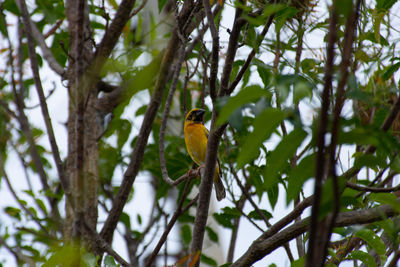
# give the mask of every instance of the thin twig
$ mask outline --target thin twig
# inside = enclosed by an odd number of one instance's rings
[[[16,193],[5,170],[4,167],[4,162],[2,156],[0,156],[0,172],[5,179],[7,186],[11,194],[22,210],[24,210],[39,227],[47,236],[48,237],[50,237],[50,235],[47,230],[48,229],[44,228],[39,219],[24,205],[22,203],[20,199]]]
[[[32,34],[33,38],[37,41],[38,45],[41,49],[43,56],[49,64],[50,68],[58,74],[59,74],[63,79],[66,73],[64,69],[57,61],[50,50],[45,41],[45,38],[36,26],[34,22],[32,21],[30,16],[28,14],[27,18],[25,15],[24,20],[26,20],[29,25],[31,29],[30,34]],[[16,3],[21,11],[22,5],[26,5],[25,0],[16,0]],[[22,16],[24,16],[23,13]]]
[[[177,180],[173,180],[169,177],[166,165],[164,147],[164,140],[169,113],[173,98],[176,88],[185,54],[185,46],[186,40],[180,40],[184,42],[181,47],[179,51],[179,56],[178,61],[175,66],[175,70],[171,84],[170,90],[166,101],[162,119],[161,124],[159,138],[159,150],[160,162],[162,177],[167,184],[171,185],[176,185],[180,183],[186,179],[188,175],[184,175]],[[180,32],[179,28],[177,32]]]
[[[228,94],[231,94],[242,79],[244,74],[249,67],[251,62],[255,55],[258,48],[262,42],[272,23],[274,17],[274,13],[270,16],[269,16],[267,21],[260,35],[258,40],[257,49],[253,48],[242,67],[239,71],[232,83],[230,85],[228,90]]]
[[[145,266],[150,267],[154,261],[163,244],[164,244],[167,238],[169,233],[174,225],[179,216],[183,214],[197,201],[198,197],[198,195],[185,206],[185,208],[182,208],[187,195],[189,193],[188,191],[191,180],[192,179],[188,179],[185,185],[185,187],[182,193],[180,201],[179,200],[178,206],[172,217],[165,230],[155,248],[151,254],[148,258]]]

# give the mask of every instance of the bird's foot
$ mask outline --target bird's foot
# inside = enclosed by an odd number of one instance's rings
[[[204,169],[205,166],[204,165],[200,165],[197,169],[196,174],[197,176],[201,177],[201,173],[202,169]]]

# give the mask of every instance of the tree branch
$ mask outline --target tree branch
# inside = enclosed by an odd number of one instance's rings
[[[190,178],[189,178],[186,183],[185,187],[183,191],[177,208],[172,217],[165,230],[155,248],[151,254],[148,258],[146,262],[146,267],[150,267],[154,261],[162,246],[165,242],[176,221],[179,217],[181,215],[188,211],[191,206],[198,200],[198,195],[192,200],[182,209],[184,201],[186,198],[191,180]]]
[[[59,64],[46,44],[44,36],[42,34],[31,19],[31,18],[27,12],[25,0],[16,0],[16,2],[22,14],[23,20],[24,18],[25,28],[30,29],[28,28],[32,29],[29,32],[36,41],[41,49],[44,58],[45,58],[49,65],[52,70],[61,76],[61,78],[66,78],[64,77],[66,73],[64,68],[60,65]],[[22,12],[23,6],[25,6],[25,8],[26,12]]]
[[[235,267],[243,267],[250,266],[284,244],[299,235],[304,234],[309,226],[310,217],[308,217],[280,231],[272,236],[266,236],[266,234],[261,235],[258,239],[254,241],[247,251],[235,262],[230,266]],[[383,205],[378,207],[357,211],[339,213],[334,225],[336,227],[342,227],[352,225],[365,224],[383,220],[389,217],[397,216],[399,212],[395,212],[391,206],[387,205]]]
[[[319,222],[321,196],[323,181],[327,178],[326,167],[326,156],[325,137],[327,132],[328,122],[328,115],[330,103],[330,92],[332,88],[333,70],[334,72],[333,64],[335,53],[335,45],[337,37],[337,22],[336,3],[334,0],[333,5],[330,9],[330,19],[329,30],[327,38],[327,58],[325,68],[324,87],[322,95],[322,104],[318,123],[317,144],[314,192],[310,230],[310,236],[308,248],[308,252],[306,262],[306,266],[322,266],[325,259],[325,250],[323,249],[326,238],[326,225]]]

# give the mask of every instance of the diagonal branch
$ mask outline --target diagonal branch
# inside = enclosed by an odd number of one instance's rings
[[[261,44],[273,21],[274,15],[273,13],[271,16],[269,16],[267,21],[259,37],[258,38],[258,43],[256,47],[257,48],[253,48],[242,67],[233,81],[230,85],[228,91],[228,95],[232,93],[243,77],[246,71],[249,67],[251,62],[256,54],[256,52]]]
[[[309,226],[310,217],[308,217],[280,231],[272,236],[266,236],[264,234],[254,241],[247,251],[235,262],[230,266],[235,267],[241,267],[250,266],[284,244],[297,236],[306,232]],[[334,225],[336,227],[342,227],[352,225],[361,225],[383,220],[398,215],[398,214],[390,205],[383,205],[377,207],[358,211],[354,211],[339,213]]]
[[[186,197],[189,192],[188,192],[191,179],[189,178],[186,183],[185,187],[183,191],[177,208],[172,217],[165,230],[155,248],[151,254],[147,259],[145,267],[150,267],[154,261],[162,246],[165,242],[172,228],[179,217],[181,215],[188,211],[190,207],[196,203],[198,199],[198,195],[192,200],[183,208],[183,204]]]
[[[31,17],[25,13],[25,14],[21,12],[23,17],[25,25],[25,28],[30,28],[29,34],[33,35],[32,36],[37,42],[42,52],[43,56],[49,64],[50,68],[58,74],[63,78],[64,78],[65,74],[66,74],[64,68],[60,65],[59,64],[53,55],[51,51],[47,45],[44,37],[35,24],[31,19]],[[23,5],[26,7],[26,5],[25,0],[16,0],[16,2],[20,10],[22,11]]]

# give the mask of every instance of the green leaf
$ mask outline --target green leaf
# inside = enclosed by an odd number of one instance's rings
[[[241,213],[235,208],[231,207],[224,207],[221,213],[214,213],[213,216],[216,220],[218,223],[227,228],[233,229],[234,227],[232,220],[236,218],[240,218],[241,217]]]
[[[221,125],[226,122],[233,112],[240,107],[245,104],[251,102],[253,102],[263,96],[270,94],[270,93],[259,86],[257,85],[253,85],[245,88],[241,90],[238,94],[234,96],[229,98],[228,102],[224,105],[219,113],[218,118],[216,123],[217,125]]]
[[[252,211],[248,213],[248,217],[255,220],[263,220],[263,219],[260,215],[256,210],[252,210]],[[263,209],[260,209],[260,210],[264,216],[264,217],[268,219],[272,218],[272,214],[267,211]]]
[[[97,265],[98,256],[97,258],[94,254],[90,253],[84,253],[82,256],[82,260],[85,264],[86,266],[91,267],[96,267]]]
[[[212,258],[207,256],[204,254],[202,254],[200,260],[202,263],[212,266],[218,266],[217,262],[213,259]]]
[[[47,214],[47,210],[46,206],[42,200],[38,198],[36,198],[35,201],[42,211],[45,212],[46,216]]]
[[[291,267],[304,267],[305,265],[305,258],[304,256],[292,262],[291,263]]]
[[[214,242],[218,243],[219,240],[218,235],[213,229],[207,226],[206,225],[206,229],[209,239]]]
[[[384,255],[386,252],[386,247],[384,243],[379,236],[374,233],[375,232],[369,229],[362,229],[356,233],[355,236],[362,239],[372,248],[373,248],[378,255]]]
[[[288,178],[287,201],[287,205],[292,200],[296,199],[301,191],[304,183],[310,178],[314,176],[315,166],[315,154],[313,154],[303,158],[295,167],[291,169]]]
[[[375,9],[379,11],[387,11],[398,1],[396,0],[376,0],[376,5]]]
[[[168,0],[158,0],[158,7],[160,14],[161,12],[167,1]]]
[[[290,18],[291,18],[299,12],[299,10],[292,6],[288,6],[283,9],[277,12],[275,16],[275,26],[276,32],[279,32],[284,25],[286,21]]]
[[[378,167],[382,167],[386,165],[386,163],[385,158],[380,157],[370,154],[365,154],[360,152],[356,152],[353,156],[355,159],[354,163],[354,167],[357,168],[368,167],[373,169],[377,169]]]
[[[137,214],[137,221],[140,226],[142,223],[142,218],[140,214]]]
[[[295,104],[299,103],[301,99],[308,97],[311,99],[313,94],[312,93],[312,87],[311,87],[309,82],[302,81],[298,81],[300,82],[295,83],[293,90],[293,101]]]
[[[273,132],[278,126],[287,116],[285,112],[281,110],[273,108],[268,108],[258,115],[255,119],[253,125],[253,132],[248,135],[243,144],[237,159],[238,169],[242,168],[246,164],[257,156],[259,152],[259,149],[264,141],[270,137]]]
[[[264,188],[267,189],[271,188],[279,182],[279,177],[278,175],[284,166],[285,167],[288,162],[288,160],[292,157],[307,135],[307,132],[300,128],[296,128],[290,133],[284,137],[267,159],[267,166],[264,171],[263,175],[264,181]]]
[[[131,228],[131,224],[129,215],[127,213],[123,212],[122,213],[120,217],[120,221],[129,229]]]
[[[118,148],[121,149],[128,139],[132,129],[132,125],[131,124],[128,120],[122,119],[120,119],[118,125],[117,132],[118,130],[118,141],[117,139]]]
[[[273,209],[274,209],[278,200],[279,192],[279,188],[278,184],[276,184],[271,187],[267,189],[267,194],[269,202],[272,208]]]
[[[350,253],[350,258],[353,259],[362,261],[367,267],[377,267],[377,266],[373,257],[367,253],[363,251],[359,250],[355,250]]]
[[[110,267],[117,267],[120,265],[117,265],[113,257],[109,255],[107,255],[104,260],[104,262],[105,266]]]
[[[400,203],[395,195],[391,193],[374,193],[369,196],[369,198],[372,200],[376,202],[378,202],[382,204],[387,204],[391,206],[396,212],[400,212]]]
[[[21,220],[21,214],[20,216],[21,211],[20,209],[13,207],[9,206],[4,208],[4,212],[9,215],[9,216],[14,218],[18,220]]]
[[[192,239],[192,233],[191,229],[189,225],[186,224],[181,227],[181,235],[183,240],[185,244],[190,244],[190,243]]]
[[[400,62],[397,63],[393,65],[388,66],[385,70],[382,77],[384,81],[388,80],[389,79],[393,76],[394,72],[396,72],[400,67]]]
[[[241,213],[236,209],[238,208],[229,207],[225,207],[221,209],[223,210],[221,211],[223,211],[225,215],[229,215],[229,216],[238,218],[241,217]]]

